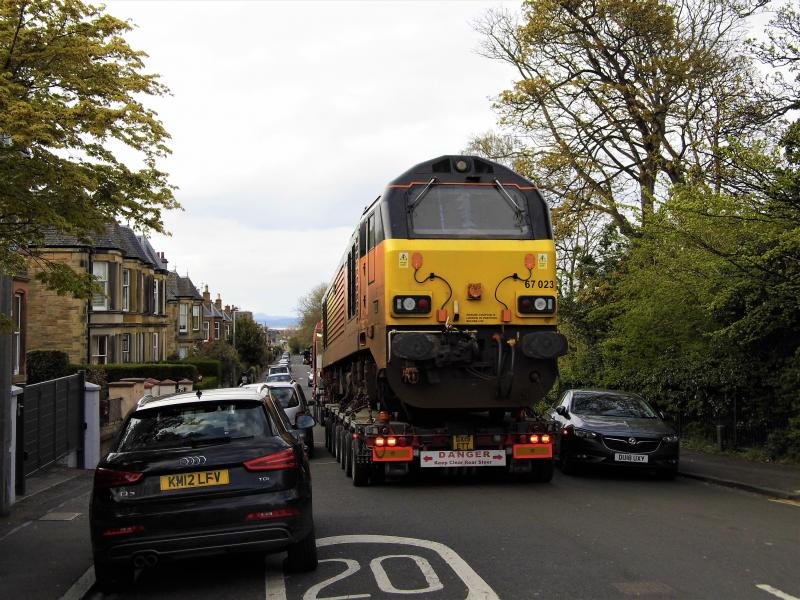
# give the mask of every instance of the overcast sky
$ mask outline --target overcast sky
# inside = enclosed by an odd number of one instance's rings
[[[149,100],[172,136],[172,155],[160,166],[169,173],[184,211],[165,213],[165,222],[173,237],[153,236],[153,244],[182,275],[188,273],[198,288],[207,283],[214,298],[221,292],[223,303],[273,315],[293,315],[298,299],[318,283],[330,280],[364,206],[381,193],[387,182],[420,161],[462,151],[471,137],[496,126],[490,99],[511,84],[514,75],[507,66],[477,55],[480,39],[473,25],[487,10],[502,6],[517,11],[519,3],[468,1],[337,2],[107,1],[107,12],[136,24],[128,43],[149,54],[146,71],[158,73],[173,95]]]

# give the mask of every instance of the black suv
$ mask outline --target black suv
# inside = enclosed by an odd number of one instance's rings
[[[90,513],[90,521],[96,578],[100,589],[111,590],[132,582],[135,568],[148,567],[166,559],[240,551],[288,551],[286,566],[291,571],[313,570],[318,566],[313,522],[310,468],[301,444],[289,433],[265,389],[233,388],[142,399],[124,423],[111,453],[101,460],[95,474]],[[313,418],[298,419],[298,426],[313,426]]]

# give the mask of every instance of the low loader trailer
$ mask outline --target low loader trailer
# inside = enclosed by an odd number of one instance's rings
[[[344,412],[339,404],[319,403],[318,416],[325,429],[325,444],[355,486],[364,486],[404,477],[416,472],[440,470],[448,474],[471,475],[487,469],[504,472],[514,477],[537,482],[549,482],[553,473],[552,434],[546,422],[526,416],[524,411],[499,419],[487,413],[466,413],[439,423],[417,424],[392,419],[391,413],[364,408],[356,412]]]

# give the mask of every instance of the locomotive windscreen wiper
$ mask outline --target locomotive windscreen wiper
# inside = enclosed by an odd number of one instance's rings
[[[521,208],[507,191],[506,191],[501,183],[498,179],[494,179],[494,182],[504,198],[510,206],[514,212],[517,222],[521,224],[524,222],[524,214]]]
[[[425,187],[409,206],[407,211],[410,213],[414,211],[414,210],[428,192],[432,186],[436,183],[437,179],[436,178],[432,178]]]

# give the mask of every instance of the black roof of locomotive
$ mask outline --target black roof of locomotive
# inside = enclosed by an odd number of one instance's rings
[[[390,182],[390,185],[406,185],[412,182],[427,181],[435,177],[438,182],[463,182],[466,177],[480,177],[480,181],[490,182],[497,178],[504,183],[516,183],[523,186],[535,186],[532,182],[505,166],[482,157],[467,155],[444,155],[439,157],[417,164]],[[455,165],[458,160],[463,160],[467,162],[469,168],[462,172],[456,170]]]

